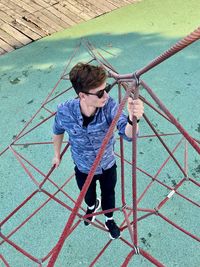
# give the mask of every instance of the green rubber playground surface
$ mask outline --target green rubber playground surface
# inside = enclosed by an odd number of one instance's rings
[[[144,0],[138,3],[130,5],[40,40],[20,49],[0,57],[0,152],[9,146],[32,117],[39,109],[60,78],[76,47],[82,41],[80,48],[70,62],[67,71],[79,61],[88,61],[92,57],[84,45],[85,41],[90,41],[110,64],[121,74],[133,72],[141,68],[191,32],[199,27],[200,2],[196,0],[186,1],[177,0],[173,1]],[[74,207],[72,199],[77,200],[79,193],[74,178],[55,196],[57,201],[50,199],[48,194],[38,191],[12,216],[8,216],[34,192],[38,189],[37,184],[42,182],[46,174],[50,171],[53,154],[53,148],[51,142],[53,117],[49,118],[56,109],[58,103],[75,96],[72,90],[58,96],[71,85],[67,80],[62,80],[55,88],[51,97],[57,97],[40,110],[26,130],[32,129],[36,124],[42,124],[24,136],[0,156],[0,175],[1,179],[0,202],[1,237],[7,237],[6,242],[1,238],[0,255],[0,266],[23,267],[47,266],[50,258],[43,260],[51,251],[59,240],[70,214],[66,206]],[[138,198],[152,180],[149,176],[158,178],[166,187],[155,181],[138,204],[138,208],[155,209],[167,196],[171,196],[158,212],[190,233],[187,235],[156,214],[139,221],[138,226],[138,246],[167,267],[182,266],[200,267],[200,248],[199,244],[200,216],[199,208],[200,204],[200,156],[191,145],[186,143],[181,134],[163,136],[163,139],[188,175],[195,183],[190,180],[183,183],[174,195],[172,191],[183,178],[183,174],[171,158],[158,139],[154,137],[152,131],[144,119],[140,120],[140,136],[138,140],[137,179]],[[195,139],[200,139],[200,110],[199,106],[200,92],[199,88],[200,64],[200,41],[194,43],[140,77],[146,82],[184,128]],[[93,226],[85,227],[82,220],[66,240],[55,264],[58,267],[89,266],[107,243],[109,245],[93,266],[121,266],[125,259],[132,249],[124,240],[132,243],[128,230],[122,231],[122,239],[109,242],[108,232]],[[57,191],[73,173],[73,164],[68,149],[59,168],[51,173],[50,178],[43,186],[44,191],[54,195]],[[178,133],[176,128],[145,104],[145,113],[159,134]],[[127,207],[132,206],[131,177],[131,164],[125,163],[125,189]],[[141,255],[134,255],[127,266],[154,266],[151,262]],[[118,182],[116,190],[116,206],[121,207],[120,161],[117,156],[118,170]],[[124,153],[127,161],[131,161],[131,143],[124,142]],[[140,93],[148,101],[158,108],[145,89],[141,88]],[[120,225],[124,219],[123,212],[117,211],[114,215],[116,222]],[[35,215],[30,215],[46,201],[48,201]],[[117,101],[117,90],[112,90],[111,94]],[[98,220],[104,224],[104,215],[98,215]],[[119,153],[119,141],[116,142],[116,152]],[[27,161],[31,162],[37,169],[30,166]],[[139,212],[138,217],[143,216],[145,212]],[[83,210],[79,210],[80,215],[84,214]],[[183,142],[176,148],[179,141]],[[45,263],[39,264],[39,259]],[[84,202],[81,208],[85,208]]]

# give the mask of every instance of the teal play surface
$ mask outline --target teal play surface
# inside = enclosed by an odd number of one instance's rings
[[[121,74],[133,72],[144,66],[199,26],[200,2],[196,0],[188,1],[177,0],[173,1],[144,0],[136,4],[132,4],[105,15],[42,39],[18,50],[0,57],[0,113],[1,117],[0,136],[0,152],[12,143],[20,132],[36,113],[34,120],[29,124],[24,133],[36,125],[42,124],[25,135],[0,156],[0,166],[1,187],[0,192],[0,219],[2,223],[0,245],[0,266],[22,267],[47,266],[49,259],[48,255],[57,243],[70,215],[67,206],[72,207],[79,194],[74,177],[56,195],[56,200],[50,199],[48,194],[54,194],[73,173],[73,164],[69,150],[65,153],[60,167],[51,173],[50,178],[43,186],[45,192],[37,192],[12,216],[8,216],[34,192],[38,189],[38,185],[50,171],[53,154],[53,148],[51,144],[53,116],[58,103],[75,96],[71,89],[64,94],[58,95],[70,86],[68,80],[63,80],[56,85],[68,63],[67,71],[78,61],[88,61],[92,57],[84,45],[84,41],[69,63],[75,49],[82,39],[89,40],[112,66]],[[180,146],[175,149],[182,136],[178,134],[162,137],[176,158],[192,180],[186,181],[160,209],[160,213],[191,234],[187,235],[156,214],[139,221],[138,226],[138,235],[139,247],[151,255],[166,267],[185,266],[200,267],[200,248],[199,244],[200,220],[199,208],[200,204],[200,158],[197,152],[183,140]],[[199,140],[200,136],[199,84],[200,66],[199,56],[200,50],[199,40],[142,76],[143,80],[150,86],[159,98],[192,137]],[[140,137],[138,141],[137,177],[138,181],[138,198],[151,181],[151,177],[155,177],[164,184],[154,182],[139,203],[139,208],[155,209],[183,179],[183,174],[157,139],[144,119],[140,120]],[[85,227],[82,220],[65,242],[54,266],[63,267],[89,266],[107,243],[109,245],[93,266],[121,266],[132,249],[124,240],[132,242],[127,229],[122,232],[122,239],[110,242],[107,232],[92,226]],[[178,133],[176,128],[145,104],[145,113],[159,134]],[[131,177],[131,164],[125,163],[125,189],[127,206],[132,206]],[[151,262],[141,255],[134,255],[127,266],[154,266]],[[120,160],[117,156],[118,170],[118,182],[116,190],[116,206],[121,208]],[[127,161],[131,161],[131,143],[124,142],[124,153]],[[142,87],[139,93],[157,108],[159,108]],[[117,211],[114,216],[119,225],[124,221],[123,212]],[[55,88],[51,96],[52,101],[39,110],[53,88]],[[104,215],[98,215],[98,220],[104,224]],[[117,90],[112,90],[111,95],[117,99]],[[117,140],[115,153],[119,153],[119,141]],[[47,203],[32,216],[33,212],[47,201]],[[139,211],[139,217],[146,213]],[[80,209],[79,214],[83,215],[84,211]],[[86,208],[83,202],[81,208]],[[38,259],[43,259],[41,265]],[[6,242],[2,237],[7,237]]]

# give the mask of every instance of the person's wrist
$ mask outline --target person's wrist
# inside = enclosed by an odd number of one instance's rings
[[[130,125],[133,125],[133,123],[130,118],[128,114],[127,120]],[[137,119],[137,123],[139,123],[140,119]]]

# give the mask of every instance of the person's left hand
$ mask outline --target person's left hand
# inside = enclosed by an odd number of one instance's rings
[[[134,116],[138,119],[137,120],[141,118],[143,115],[144,111],[144,107],[143,102],[139,99],[134,100],[130,97],[128,98],[127,107],[129,115],[129,119],[132,120],[133,115]]]

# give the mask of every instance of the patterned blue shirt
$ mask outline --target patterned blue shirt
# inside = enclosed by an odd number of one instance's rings
[[[71,149],[72,157],[75,164],[81,172],[88,174],[94,161],[102,144],[102,142],[108,130],[111,123],[117,112],[118,108],[118,104],[110,97],[109,97],[107,102],[102,108],[98,108],[96,113],[92,122],[89,123],[87,127],[83,127],[83,119],[80,108],[80,100],[79,98],[67,101],[59,105],[58,104],[58,108],[53,127],[53,131],[55,135],[63,134],[66,131],[69,137],[69,141]],[[101,174],[103,169],[104,170],[112,167],[115,162],[114,149],[115,140],[114,133],[107,145],[99,165],[96,170],[95,174]],[[127,122],[127,116],[122,113],[118,121],[117,125],[118,133],[126,140],[130,141],[133,140],[125,135],[125,129]]]

